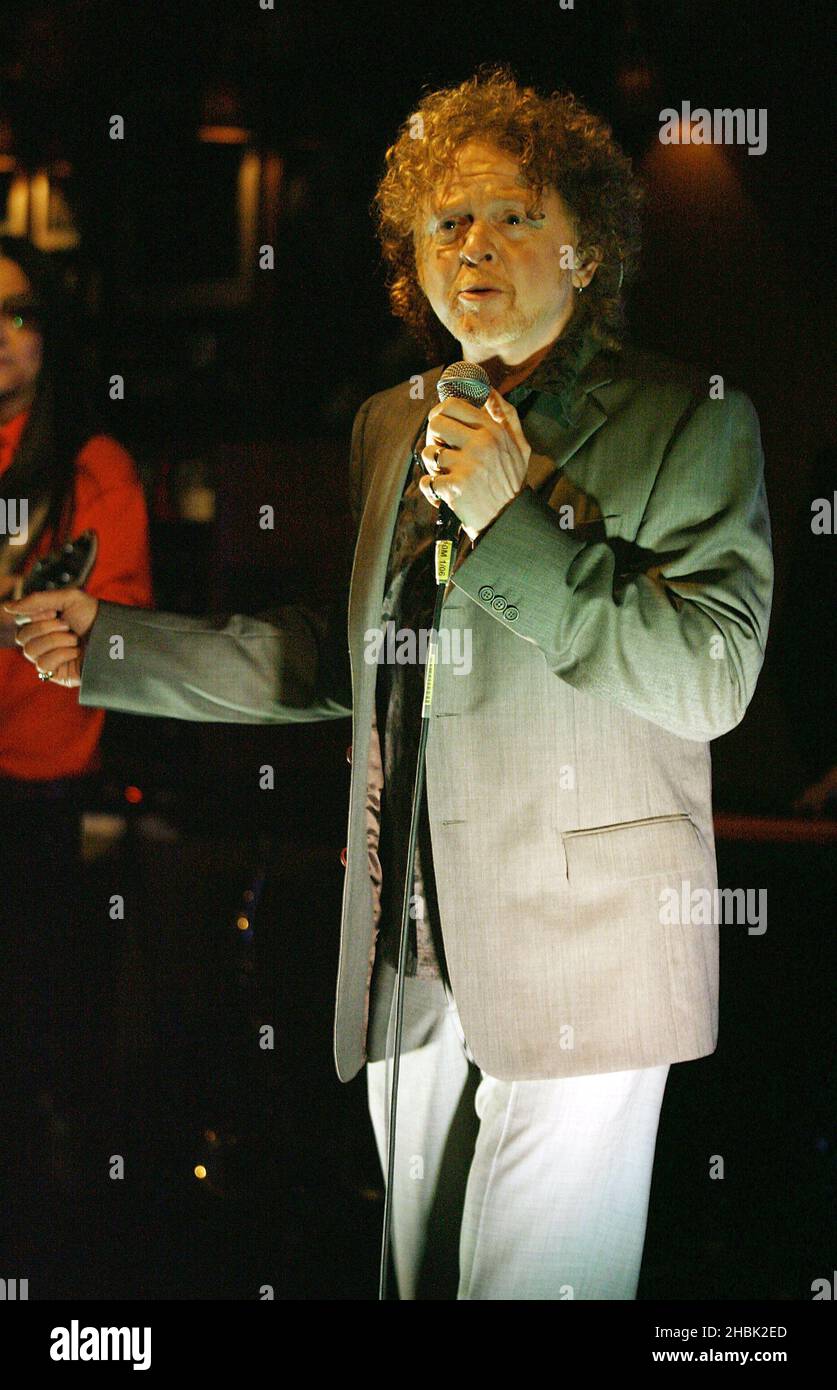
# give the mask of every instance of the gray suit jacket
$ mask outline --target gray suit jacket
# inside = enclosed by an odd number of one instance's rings
[[[630,350],[596,356],[581,375],[568,427],[543,392],[523,419],[532,450],[526,488],[481,537],[455,573],[442,610],[444,627],[471,631],[471,674],[439,665],[427,752],[427,790],[438,901],[450,978],[466,1037],[479,1067],[499,1079],[545,1078],[637,1068],[697,1058],[715,1050],[718,1024],[718,924],[703,919],[675,921],[662,909],[664,890],[674,889],[685,906],[695,890],[716,888],[709,741],[738,725],[751,698],[763,659],[772,594],[772,558],[758,419],[747,395],[731,389],[721,401],[707,399],[708,382],[667,360]],[[338,1075],[351,1080],[365,1061],[371,971],[375,953],[374,825],[367,812],[380,786],[373,710],[377,665],[367,659],[366,632],[379,626],[387,558],[413,440],[435,395],[439,367],[423,375],[423,400],[408,383],[374,395],[358,411],[352,432],[350,493],[358,532],[347,605],[326,611],[286,606],[262,618],[194,619],[103,603],[89,641],[80,693],[81,703],[190,719],[257,723],[353,717],[353,758],[334,1041]],[[124,638],[124,657],[111,660],[111,635]]]

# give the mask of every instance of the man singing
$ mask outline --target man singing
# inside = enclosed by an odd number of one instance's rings
[[[444,500],[461,520],[460,548],[441,614],[446,632],[470,638],[468,673],[442,662],[437,669],[413,885],[393,1197],[393,1256],[401,1299],[635,1299],[659,1116],[669,1065],[711,1054],[718,1041],[718,925],[663,911],[664,903],[716,885],[709,742],[741,722],[762,665],[772,593],[772,560],[758,417],[741,390],[712,391],[707,376],[625,345],[622,293],[637,271],[639,189],[607,126],[567,93],[542,97],[501,67],[425,96],[389,150],[375,205],[392,307],[441,364],[460,358],[485,368],[493,387],[484,410],[459,399],[433,404],[442,365],[363,402],[352,427],[351,490],[357,537],[351,584],[343,603],[326,613],[295,604],[261,618],[195,619],[123,608],[76,591],[29,598],[11,608],[31,620],[17,639],[42,677],[80,687],[81,703],[160,715],[254,723],[353,717],[352,778],[335,1031],[337,1073],[348,1082],[366,1062],[371,1116],[382,1161],[386,1150],[387,1058],[423,678],[421,667],[365,659],[370,630],[427,628],[434,601],[432,550],[436,509]],[[123,636],[124,658],[111,661],[111,635]],[[454,1283],[445,1281],[452,1243]]]

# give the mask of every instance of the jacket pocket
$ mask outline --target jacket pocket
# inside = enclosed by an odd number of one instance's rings
[[[570,887],[594,887],[605,882],[622,881],[706,868],[707,853],[696,825],[688,813],[672,813],[596,827],[588,827],[561,833],[566,875]]]

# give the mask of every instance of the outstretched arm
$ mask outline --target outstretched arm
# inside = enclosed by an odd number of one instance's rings
[[[63,684],[80,685],[80,703],[132,712],[215,722],[260,723],[308,722],[348,716],[351,712],[351,685],[347,642],[346,591],[331,605],[318,609],[301,604],[280,606],[258,617],[191,618],[97,601],[76,589],[31,596],[12,608],[33,621],[20,631],[18,642],[40,671],[53,670]],[[368,406],[365,402],[354,419],[351,449],[351,492],[354,521],[358,526],[363,434]]]

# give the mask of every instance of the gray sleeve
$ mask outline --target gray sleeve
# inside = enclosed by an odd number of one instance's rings
[[[335,603],[319,608],[298,604],[277,607],[258,617],[190,617],[102,602],[88,639],[78,700],[83,705],[200,721],[244,723],[293,723],[346,717],[351,714],[351,684],[347,632],[348,583]],[[358,410],[352,429],[350,490],[355,531],[359,522],[360,482],[364,431],[369,401]]]
[[[759,423],[751,402],[741,391],[730,391],[725,401],[703,401],[668,448],[636,537],[641,563],[620,574],[617,552],[609,542],[586,542],[565,532],[546,503],[526,488],[485,532],[452,581],[517,636],[538,646],[552,671],[575,688],[606,698],[686,739],[706,741],[726,733],[740,722],[754,691],[764,656],[772,596],[773,565]],[[493,595],[502,593],[508,604],[499,614],[492,609]]]

